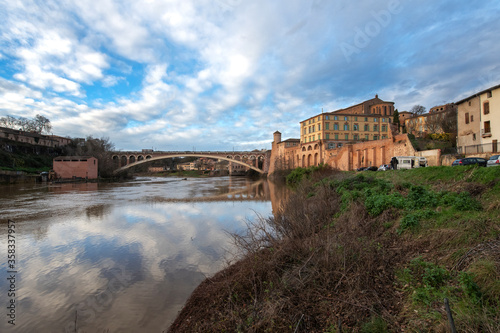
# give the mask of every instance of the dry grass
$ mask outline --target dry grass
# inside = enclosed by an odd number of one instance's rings
[[[425,260],[457,263],[461,259],[449,257],[461,247],[453,242],[454,237],[462,236],[471,227],[464,226],[462,231],[444,228],[418,234],[407,233],[399,235],[396,231],[400,213],[394,209],[388,209],[376,217],[371,217],[362,202],[354,201],[344,213],[340,215],[341,197],[328,183],[314,177],[300,184],[283,209],[272,218],[260,219],[249,227],[246,234],[233,236],[243,255],[239,261],[205,281],[197,288],[176,320],[170,327],[170,332],[336,332],[339,319],[345,332],[385,332],[415,331],[446,332],[448,326],[442,305],[435,304],[429,309],[434,314],[432,318],[424,313],[415,313],[414,308],[409,301],[408,286],[403,286],[396,278],[397,272],[419,255]],[[474,274],[494,291],[498,286],[498,261],[490,259],[499,252],[482,252],[479,264],[462,256]],[[464,312],[459,307],[456,312],[460,330],[474,332],[493,332],[499,327],[491,321],[492,313]],[[484,185],[467,185],[477,197],[487,190]],[[482,319],[482,323],[467,324],[467,317],[475,315]],[[334,173],[328,180],[344,178],[346,174]],[[482,227],[499,224],[491,220]],[[493,297],[491,302],[499,302]]]

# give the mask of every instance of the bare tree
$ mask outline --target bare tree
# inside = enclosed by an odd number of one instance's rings
[[[32,132],[41,134],[44,130],[48,134],[52,128],[51,124],[49,119],[41,115],[37,114],[34,119],[32,119],[21,117],[17,118],[8,115],[8,116],[0,118],[0,125],[9,128],[16,129],[28,132]]]
[[[47,132],[45,133],[50,133],[52,127],[51,123],[49,119],[41,115],[37,114],[34,119],[34,123],[35,131],[38,133]]]
[[[111,154],[114,149],[114,144],[106,137],[96,138],[89,136],[84,140],[73,139],[71,143],[66,148],[66,154],[76,156],[91,156],[98,159],[98,169],[100,177],[111,177],[115,167],[112,162]]]
[[[7,116],[0,118],[0,124],[1,126],[14,129],[18,127],[18,122],[17,118],[7,115]]]
[[[427,127],[428,134],[434,134],[442,131],[442,114],[430,114],[430,115],[426,117],[426,129]]]
[[[416,131],[417,125],[417,118],[411,118],[406,122],[406,129],[407,133],[412,134]]]
[[[423,106],[419,105],[414,105],[410,111],[411,112],[415,115],[421,115],[425,113],[426,113],[426,108]]]
[[[448,133],[456,134],[457,132],[457,110],[458,109],[454,108],[452,110],[444,114],[444,116],[441,121],[440,125],[443,132]]]

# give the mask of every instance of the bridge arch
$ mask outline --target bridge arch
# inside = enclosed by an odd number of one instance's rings
[[[266,172],[256,167],[244,162],[240,161],[238,155],[238,159],[234,159],[222,156],[217,156],[206,154],[178,153],[180,154],[171,154],[154,157],[152,157],[149,155],[145,158],[141,154],[137,159],[136,163],[131,163],[122,167],[121,167],[114,171],[114,173],[117,173],[138,165],[149,162],[165,159],[177,157],[202,157],[214,159],[225,160],[233,163],[242,165],[263,174]]]

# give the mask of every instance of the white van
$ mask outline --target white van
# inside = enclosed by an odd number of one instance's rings
[[[410,156],[396,156],[395,158],[397,159],[398,163],[396,167],[396,169],[409,169],[422,167],[426,167],[428,166],[427,159],[424,157]]]

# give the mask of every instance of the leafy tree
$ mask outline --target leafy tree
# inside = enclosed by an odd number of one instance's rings
[[[400,124],[399,113],[398,109],[396,109],[393,114],[393,124],[398,126],[398,132],[400,129]]]
[[[411,112],[415,115],[421,115],[425,113],[426,113],[426,108],[423,106],[419,105],[414,105],[410,111]]]

